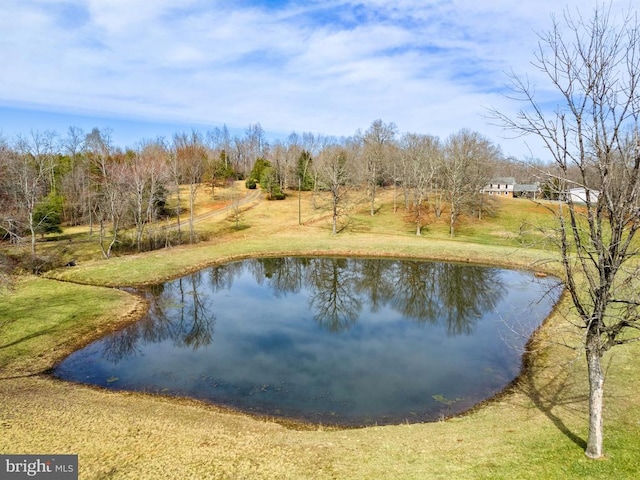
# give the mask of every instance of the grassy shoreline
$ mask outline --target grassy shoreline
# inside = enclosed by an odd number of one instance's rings
[[[640,469],[640,394],[635,387],[640,377],[633,363],[640,352],[639,345],[623,346],[606,359],[609,370],[605,418],[605,461],[590,461],[582,455],[587,425],[586,374],[581,356],[559,343],[576,343],[576,332],[567,327],[568,303],[565,297],[530,343],[532,351],[522,375],[504,394],[464,415],[441,422],[344,430],[325,429],[294,430],[272,421],[230,412],[195,401],[105,390],[55,380],[42,372],[88,340],[133,321],[144,307],[136,296],[107,286],[139,286],[172,278],[209,265],[248,256],[316,254],[409,257],[488,264],[556,273],[557,265],[549,251],[518,248],[506,241],[499,245],[446,240],[435,235],[418,238],[407,233],[391,234],[361,227],[332,238],[322,222],[299,226],[292,220],[273,224],[283,213],[260,207],[247,214],[255,227],[201,244],[111,259],[79,262],[79,266],[52,272],[45,278],[25,278],[0,306],[1,331],[0,360],[0,453],[79,453],[81,478],[341,478],[425,478],[429,479],[524,478],[636,478]]]

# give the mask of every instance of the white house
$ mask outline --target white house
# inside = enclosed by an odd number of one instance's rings
[[[491,180],[489,184],[482,189],[482,193],[486,193],[492,195],[512,198],[515,197],[531,197],[535,199],[540,189],[538,184],[517,184],[515,178],[511,177],[499,177]]]
[[[495,178],[491,180],[491,183],[483,188],[482,192],[491,195],[504,196],[513,197],[514,187],[516,183],[515,178],[511,177],[501,177],[499,178]]]

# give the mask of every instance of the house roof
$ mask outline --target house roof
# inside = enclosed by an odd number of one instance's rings
[[[496,184],[500,184],[515,185],[516,181],[514,177],[495,177],[497,178],[493,178],[490,182],[491,185]]]
[[[514,186],[514,191],[521,192],[536,192],[540,189],[538,184],[517,184],[515,185]]]

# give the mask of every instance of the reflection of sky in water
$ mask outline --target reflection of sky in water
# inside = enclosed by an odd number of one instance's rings
[[[373,311],[365,288],[347,290],[361,305],[356,322],[348,322],[336,333],[320,322],[309,298],[318,293],[318,285],[308,281],[309,267],[297,267],[300,278],[295,277],[295,287],[274,292],[272,280],[261,276],[254,260],[236,265],[230,288],[212,283],[205,273],[188,280],[168,282],[160,296],[165,318],[155,315],[131,327],[129,336],[108,337],[67,358],[56,371],[56,375],[66,379],[124,389],[134,389],[190,396],[261,413],[286,415],[325,422],[360,423],[387,423],[407,420],[427,420],[462,411],[500,391],[518,374],[522,348],[533,330],[552,308],[551,298],[539,301],[554,282],[550,279],[534,279],[530,273],[491,269],[474,272],[475,287],[494,292],[491,301],[477,302],[488,309],[469,315],[468,333],[452,334],[442,316],[423,323],[402,317],[396,296],[383,299]],[[200,312],[212,341],[197,348],[181,345],[186,332],[193,332],[193,285],[197,287]],[[153,336],[161,324],[174,333],[144,341],[143,336]],[[469,301],[470,292],[462,289],[458,300]],[[388,274],[398,262],[385,260]],[[105,351],[114,351],[115,346],[120,354],[105,357]],[[444,405],[449,400],[458,400],[452,405]],[[368,278],[370,286],[379,280]],[[357,266],[351,259],[347,267]]]

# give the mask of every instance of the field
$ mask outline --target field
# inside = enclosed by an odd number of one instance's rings
[[[39,243],[40,251],[67,249],[78,265],[49,272],[43,277],[25,276],[0,296],[0,453],[78,453],[81,479],[121,478],[142,479],[169,478],[392,479],[599,479],[631,479],[640,476],[640,374],[637,363],[640,345],[619,346],[606,358],[607,380],[605,407],[605,460],[593,461],[584,456],[587,428],[587,380],[582,351],[566,347],[579,344],[579,332],[571,328],[568,301],[565,297],[531,342],[526,366],[517,382],[496,398],[462,416],[434,423],[348,429],[284,424],[268,418],[256,418],[194,401],[131,393],[114,392],[54,380],[46,371],[76,348],[137,318],[146,306],[137,296],[112,287],[150,284],[229,259],[252,256],[302,253],[429,258],[488,264],[553,273],[558,271],[549,211],[544,206],[525,200],[503,199],[495,216],[463,221],[455,238],[450,240],[445,220],[432,219],[419,238],[403,217],[401,208],[394,212],[392,191],[386,191],[374,218],[367,214],[367,205],[354,204],[344,230],[333,237],[325,203],[314,210],[310,193],[301,199],[302,226],[298,224],[298,195],[281,202],[260,202],[246,206],[239,231],[223,214],[198,223],[198,229],[210,238],[202,243],[102,260],[86,229],[68,230],[59,238]],[[207,212],[203,196],[198,213]]]

